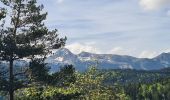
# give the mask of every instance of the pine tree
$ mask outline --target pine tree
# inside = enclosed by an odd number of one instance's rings
[[[57,30],[49,30],[45,25],[43,21],[46,19],[47,13],[43,13],[43,5],[41,5],[37,6],[37,1],[35,0],[0,0],[5,6],[7,8],[7,12],[6,15],[8,19],[6,22],[1,20],[3,24],[0,27],[0,57],[1,61],[5,61],[9,63],[9,88],[8,93],[9,91],[10,100],[14,100],[14,94],[15,88],[14,84],[15,77],[14,70],[14,66],[13,62],[16,60],[26,58],[33,60],[37,57],[41,57],[45,58],[45,57],[49,52],[50,49],[57,49],[66,44],[65,43],[66,38],[59,38],[57,32]],[[3,11],[0,15],[1,19],[5,17]],[[11,23],[6,23],[9,22]]]

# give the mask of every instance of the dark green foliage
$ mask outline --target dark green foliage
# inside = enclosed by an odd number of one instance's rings
[[[31,82],[42,82],[46,83],[47,79],[48,80],[49,75],[48,71],[49,73],[49,69],[44,62],[44,59],[36,58],[38,59],[34,59],[30,62],[29,67],[29,73],[28,73],[30,76]]]
[[[122,100],[169,100],[170,98],[170,78],[168,73],[166,73],[166,77],[159,77],[152,81],[146,82],[143,77],[141,77],[141,76],[140,72],[148,78],[151,76],[150,78],[157,77],[158,75],[156,74],[163,74],[162,70],[158,71],[141,71],[131,70],[135,76],[136,78],[136,74],[140,74],[137,78],[142,78],[141,80],[142,81],[133,81],[129,82],[128,80],[133,80],[130,78],[127,79],[125,78],[122,79],[122,76],[127,75],[131,75],[132,73],[127,74],[125,70],[119,71],[121,70],[104,71],[98,70],[94,67],[92,67],[87,71],[83,73],[74,72],[76,71],[74,69],[71,65],[69,66],[62,67],[60,71],[51,75],[51,79],[57,80],[52,82],[54,83],[41,86],[33,86],[26,88],[24,88],[17,90],[16,95],[17,99],[20,100],[38,100],[36,99],[43,100],[81,100],[79,99],[88,100]],[[115,80],[114,79],[114,83],[111,81],[104,82],[108,79],[113,79],[113,77],[118,77],[116,76],[121,76]],[[75,80],[73,81],[68,81],[71,79],[67,77],[74,76]],[[120,80],[122,81],[126,80],[124,84],[121,83]],[[68,84],[60,84],[63,83],[65,82]],[[67,73],[71,73],[72,74],[67,74]],[[107,83],[110,82],[112,83]]]
[[[6,79],[5,80],[6,76],[5,78],[7,72],[3,70],[5,69],[0,67],[0,91],[8,90],[5,88],[7,87],[7,83],[8,83]]]
[[[127,95],[133,100],[169,100],[170,96],[170,77],[169,68],[165,68],[167,69],[149,71],[131,70],[107,70],[101,72],[105,75],[105,79],[104,84],[107,85],[113,86],[114,90],[115,89],[115,85],[119,84],[119,86],[118,87],[123,89],[124,90],[126,95]]]
[[[135,83],[139,84],[137,83],[145,83],[145,84],[154,82],[160,80],[158,79],[166,78],[170,77],[170,73],[167,73],[168,70],[162,71],[164,70],[155,70],[151,71],[139,70],[132,70],[128,69],[126,70],[117,69],[113,70],[103,70],[100,72],[104,74],[106,78],[105,79],[105,83],[107,84],[111,84],[118,83],[122,85],[127,84]]]
[[[37,58],[35,57],[45,58],[48,53],[49,55],[51,49],[55,48],[56,49],[60,48],[60,47],[65,45],[66,38],[58,38],[57,30],[49,30],[44,24],[44,20],[46,19],[47,13],[42,11],[44,7],[42,6],[44,5],[37,5],[37,1],[35,0],[0,0],[4,5],[4,7],[8,8],[6,11],[4,8],[0,9],[0,20],[2,21],[2,25],[0,27],[0,59],[1,61],[5,61],[9,63],[9,69],[8,73],[9,79],[7,80],[9,84],[7,85],[9,89],[10,99],[13,100],[13,94],[15,90],[21,86],[18,87],[18,81],[21,82],[19,78],[19,81],[14,74],[13,62],[16,60],[26,58],[30,59],[32,60]],[[8,21],[2,20],[4,17],[8,17]],[[41,78],[39,77],[35,79],[43,80],[38,78]],[[37,76],[36,74],[41,74],[39,73],[34,74]],[[31,70],[35,70],[37,68],[33,69]],[[10,22],[11,23],[7,23],[5,22]],[[35,61],[31,63],[35,63]],[[43,70],[41,67],[41,71]],[[22,66],[25,67],[27,66]]]
[[[45,99],[52,100],[69,100],[75,98],[77,98],[80,94],[78,89],[73,86],[71,86],[72,83],[73,85],[76,80],[75,69],[72,65],[68,65],[61,67],[60,71],[52,74],[48,73],[48,69],[42,68],[45,67],[46,67],[43,61],[39,59],[37,60],[35,60],[30,64],[32,67],[30,71],[35,71],[33,75],[32,73],[32,78],[30,78],[35,80],[30,81],[33,83],[29,85],[31,86],[30,87],[19,89],[17,90],[16,95],[16,99],[19,100],[40,100],[47,100]],[[38,67],[35,67],[36,66]],[[36,68],[38,69],[35,69]]]
[[[129,84],[124,87],[126,92],[131,98],[133,100],[141,100],[145,99],[152,100],[169,100],[170,98],[170,90],[169,92],[170,88],[170,79],[166,79],[168,80],[163,80],[159,82],[156,82],[148,84],[132,84],[134,85]]]
[[[52,74],[52,76],[51,74],[52,79],[50,83],[57,86],[67,86],[71,83],[74,83],[76,80],[75,72],[75,68],[71,65],[66,65],[63,67],[61,67],[60,71]]]
[[[28,75],[30,75],[31,82],[36,82],[41,84],[39,85],[45,84],[43,85],[47,84],[55,86],[61,86],[59,87],[67,86],[72,83],[74,83],[76,79],[75,74],[75,68],[71,65],[66,65],[62,67],[61,67],[60,71],[50,74],[52,73],[49,73],[50,67],[49,69],[46,63],[44,63],[44,59],[36,59],[30,62],[30,67]]]
[[[112,99],[123,100],[128,100],[129,98],[124,92],[122,89],[117,86],[115,90],[117,91],[115,92],[111,86],[110,88],[108,87],[103,85],[102,83],[103,79],[103,75],[99,74],[95,68],[90,68],[87,72],[83,73],[78,73],[74,71],[72,65],[71,65],[63,67],[59,72],[58,72],[61,78],[64,77],[63,79],[59,79],[61,83],[67,82],[67,84],[55,85],[59,83],[56,80],[56,84],[52,85],[40,86],[34,86],[17,90],[16,95],[16,99],[19,100],[101,100],[108,100]],[[75,80],[74,81],[70,80],[71,77],[68,75],[74,75]],[[69,73],[75,73],[73,74],[67,74]],[[65,80],[67,80],[68,78],[68,81]]]

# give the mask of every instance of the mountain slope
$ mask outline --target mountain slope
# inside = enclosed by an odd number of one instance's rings
[[[48,57],[46,61],[52,69],[50,70],[54,71],[58,70],[59,66],[64,66],[62,65],[70,64],[74,65],[77,70],[81,71],[86,70],[89,66],[98,64],[97,65],[98,67],[102,69],[134,69],[141,70],[139,69],[146,70],[152,70],[165,68],[170,66],[170,53],[164,53],[152,59],[142,58],[137,58],[129,56],[125,56],[109,54],[95,54],[87,52],[83,52],[77,55],[74,54],[67,49],[66,48],[62,48],[57,51],[52,56]]]
[[[62,66],[71,64],[79,71],[84,71],[90,66],[96,66],[96,65],[101,69],[129,69],[146,70],[156,70],[165,68],[170,67],[170,53],[163,53],[156,57],[151,59],[145,58],[138,58],[129,56],[125,56],[109,54],[95,54],[87,52],[83,52],[79,54],[74,54],[67,49],[65,48],[58,49],[54,54],[46,58],[45,63],[51,68],[50,72],[55,72],[59,70]],[[28,66],[29,65],[29,61],[19,60],[17,61],[15,61],[14,64],[17,67],[15,68],[20,68],[24,66]],[[5,62],[1,62],[0,65],[0,67],[6,66],[5,68],[9,68],[7,66],[9,63]]]

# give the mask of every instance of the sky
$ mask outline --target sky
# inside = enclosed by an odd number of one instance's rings
[[[68,39],[66,44],[66,48],[70,49],[72,52],[77,54],[83,51],[88,52],[103,54],[111,54],[128,55],[143,58],[151,58],[156,56],[163,52],[170,52],[170,0],[39,0],[39,3],[43,4],[48,14],[47,20],[45,22],[47,26],[51,29],[58,29],[60,36],[67,36]]]
[[[46,22],[48,27],[52,29],[55,28],[59,29],[60,36],[67,36],[68,40],[67,41],[66,48],[70,49],[74,53],[79,53],[83,51],[95,53],[113,54],[128,55],[143,58],[148,57],[146,58],[151,58],[156,56],[163,52],[170,52],[170,0],[47,0],[41,0],[45,7],[46,11],[48,11],[48,17]]]

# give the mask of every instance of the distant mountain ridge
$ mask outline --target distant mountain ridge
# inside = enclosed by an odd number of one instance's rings
[[[79,54],[74,54],[69,50],[65,48],[62,48],[58,50],[46,59],[45,62],[51,68],[50,70],[51,72],[55,72],[59,70],[61,66],[68,65],[72,64],[78,71],[84,71],[90,66],[97,65],[98,68],[103,69],[128,69],[145,70],[157,70],[165,68],[170,67],[170,53],[163,53],[154,58],[150,59],[146,58],[138,58],[130,56],[124,55],[105,54],[96,54],[87,52],[83,52]],[[29,61],[19,60],[18,60],[14,62],[14,65],[18,67],[15,68],[26,67],[24,66],[29,66]],[[3,62],[1,64],[0,62],[0,67],[6,66],[10,63]],[[7,68],[9,67],[4,67]]]
[[[53,54],[54,55],[48,57],[46,61],[51,68],[51,71],[54,71],[59,69],[59,66],[70,64],[74,65],[74,66],[77,70],[82,71],[86,70],[89,66],[98,64],[97,65],[98,67],[102,69],[129,69],[146,70],[155,70],[170,67],[170,53],[163,53],[156,57],[151,59],[145,58],[138,58],[130,56],[123,55],[105,54],[96,54],[87,52],[83,52],[79,54],[73,54],[72,52],[65,48],[61,48]]]

